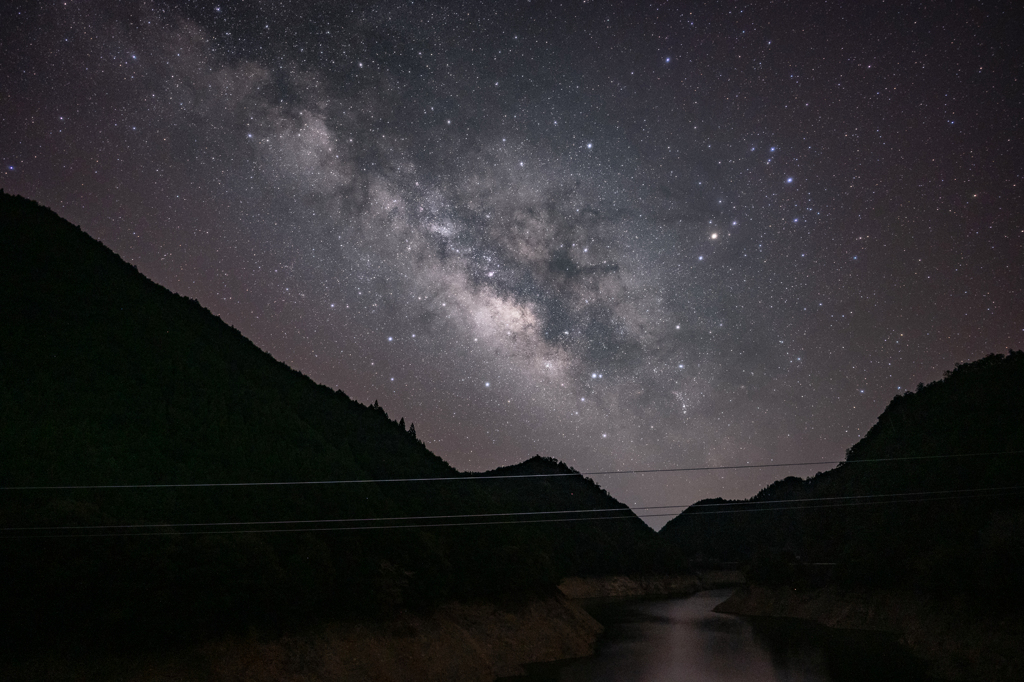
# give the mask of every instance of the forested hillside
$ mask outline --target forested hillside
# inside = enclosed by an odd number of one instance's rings
[[[1024,584],[1019,580],[1024,563],[1024,351],[1010,351],[1008,355],[992,355],[947,372],[943,379],[894,398],[865,437],[848,451],[845,464],[808,479],[791,477],[773,483],[745,503],[718,499],[701,501],[667,524],[660,534],[678,546],[690,560],[702,561],[739,561],[751,566],[749,577],[768,582],[833,581],[843,585],[901,587],[944,593],[971,593],[1004,604],[1024,605]]]
[[[496,480],[457,472],[376,406],[364,406],[301,375],[269,356],[197,303],[154,284],[96,240],[34,202],[0,193],[0,512],[0,638],[11,651],[54,632],[187,637],[226,627],[349,614],[377,614],[397,604],[428,606],[442,599],[550,589],[565,575],[675,570],[679,553],[592,481],[577,475]],[[572,474],[570,469],[552,459],[537,457],[491,475]],[[616,508],[620,520],[583,520],[596,515],[452,516]],[[456,480],[303,485],[192,485],[439,477]]]

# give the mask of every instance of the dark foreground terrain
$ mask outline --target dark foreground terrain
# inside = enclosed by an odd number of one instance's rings
[[[289,632],[329,621],[386,622],[412,612],[429,619],[437,608],[512,598],[527,603],[549,603],[561,578],[578,575],[667,573],[680,570],[679,551],[591,481],[553,459],[538,457],[487,474],[525,478],[486,478],[457,471],[423,446],[411,425],[314,382],[272,358],[197,303],[156,285],[93,238],[34,202],[0,193],[0,550],[0,661],[14,665],[54,651],[137,651],[194,645],[248,632]],[[491,515],[607,508],[604,514]],[[327,485],[261,485],[295,481],[358,481]],[[449,480],[394,482],[408,478]]]
[[[1024,478],[1024,352],[1012,351],[958,366],[939,381],[894,398],[867,435],[848,451],[845,464],[807,479],[780,479],[747,501],[703,500],[668,523],[660,532],[694,564],[738,563],[751,583],[722,607],[728,613],[807,618],[833,627],[889,631],[934,665],[934,673],[953,679],[1020,679],[1024,672]]]

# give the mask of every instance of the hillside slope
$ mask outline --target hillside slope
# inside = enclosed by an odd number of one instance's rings
[[[753,568],[748,577],[766,583],[834,582],[843,586],[905,588],[942,594],[968,593],[1002,606],[1024,605],[1024,584],[1019,577],[1024,561],[1024,351],[1010,351],[1008,355],[993,355],[948,371],[943,379],[893,399],[866,436],[848,451],[845,464],[805,480],[792,477],[773,483],[744,504],[719,500],[703,500],[665,525],[660,534],[692,558],[745,562]],[[811,567],[813,563],[836,564],[834,568]]]
[[[582,476],[494,480],[457,472],[376,406],[365,406],[312,381],[269,356],[194,301],[164,290],[85,233],[34,202],[0,193],[0,464],[0,585],[0,639],[12,648],[62,629],[116,636],[193,637],[234,625],[351,614],[379,614],[398,605],[431,605],[445,598],[552,589],[565,575],[662,571],[677,568],[678,553],[612,497]],[[517,518],[411,519],[407,517],[585,509],[616,508],[620,520],[584,521],[594,515],[533,516],[559,522],[493,525],[447,525]],[[457,480],[313,485],[174,487],[179,485],[439,477]],[[554,460],[538,457],[492,475],[574,473]],[[348,530],[381,522],[283,523],[309,520],[403,518],[386,525],[435,527]],[[141,486],[171,487],[56,489],[52,486]]]

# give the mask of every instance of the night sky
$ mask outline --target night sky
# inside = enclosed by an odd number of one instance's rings
[[[460,469],[482,470],[547,454],[584,471],[841,459],[895,395],[936,379],[957,363],[1024,346],[1024,14],[1020,2],[499,2],[7,2],[0,26],[0,187],[52,207],[170,290],[195,298],[274,356],[316,380],[413,423],[427,446]],[[821,467],[596,477],[601,485],[630,505],[681,504],[712,496],[745,497],[785,474],[810,475]]]

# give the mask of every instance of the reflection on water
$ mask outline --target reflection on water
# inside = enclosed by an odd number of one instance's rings
[[[730,595],[729,589],[703,592],[688,598],[611,604],[591,607],[592,614],[607,627],[595,656],[568,662],[528,666],[529,676],[515,679],[527,682],[681,682],[766,682],[773,681],[828,682],[876,682],[897,680],[909,682],[927,680],[919,664],[883,636],[864,633],[839,633],[805,623],[781,619],[749,619],[714,613],[711,609]]]

